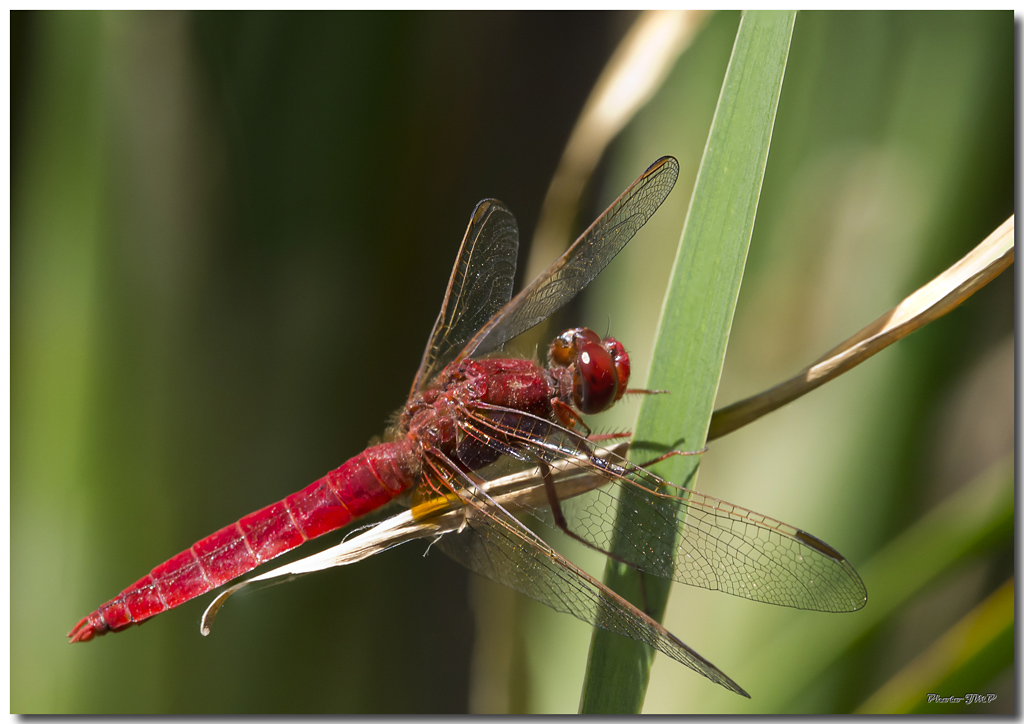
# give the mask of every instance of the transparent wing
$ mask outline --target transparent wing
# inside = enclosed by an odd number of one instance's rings
[[[843,612],[858,610],[866,603],[866,588],[853,567],[834,548],[802,530],[747,509],[673,485],[617,455],[601,451],[587,439],[550,421],[524,413],[480,404],[459,422],[462,431],[496,450],[524,461],[561,461],[577,467],[580,475],[604,475],[608,481],[560,504],[568,529],[599,549],[610,551],[612,536],[619,538],[618,554],[630,565],[656,576],[757,601],[808,610]],[[645,523],[651,511],[667,525],[658,527],[676,532],[677,540],[665,540]],[[555,525],[550,508],[541,502],[529,512],[547,525]],[[620,504],[628,495],[629,505]],[[564,471],[562,481],[571,478]]]
[[[476,206],[472,215],[455,263],[441,310],[433,328],[412,386],[412,394],[421,391],[434,376],[455,357],[469,339],[500,309],[510,301],[515,276],[518,248],[518,228],[514,216],[499,200],[485,199]]]
[[[679,166],[675,158],[667,156],[655,162],[582,234],[564,254],[491,318],[489,322],[475,334],[456,359],[461,359],[495,350],[507,341],[538,324],[564,305],[595,278],[650,218],[668,196],[678,176]]]
[[[492,580],[510,587],[558,611],[571,614],[590,624],[639,641],[662,652],[724,687],[749,698],[748,694],[725,674],[647,615],[561,556],[486,494],[472,477],[441,456],[433,455],[430,463],[434,472],[444,485],[457,493],[467,505],[466,524],[460,532],[443,535],[436,544],[442,551],[466,567]]]

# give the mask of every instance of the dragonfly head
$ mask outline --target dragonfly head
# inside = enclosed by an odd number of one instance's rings
[[[556,376],[562,378],[567,372],[571,373],[571,386],[573,403],[583,413],[592,414],[604,411],[622,397],[626,390],[630,372],[629,357],[621,343],[610,337],[602,340],[594,331],[582,327],[567,330],[554,339],[549,349],[549,364]]]

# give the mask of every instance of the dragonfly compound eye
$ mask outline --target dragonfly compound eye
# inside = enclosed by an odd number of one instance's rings
[[[619,373],[611,352],[599,342],[588,342],[578,343],[578,355],[573,376],[573,390],[574,402],[579,410],[586,414],[593,414],[607,409],[619,396]]]
[[[615,398],[616,402],[622,397],[627,388],[631,369],[631,365],[629,357],[624,347],[618,340],[609,337],[604,340],[603,343],[613,360],[618,380],[618,386]]]

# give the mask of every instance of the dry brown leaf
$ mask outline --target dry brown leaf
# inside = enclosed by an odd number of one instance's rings
[[[997,276],[1014,261],[1014,216],[1011,216],[987,238],[959,261],[926,285],[909,296],[894,308],[824,355],[792,378],[761,393],[714,411],[707,440],[723,436],[794,400],[858,365],[891,344],[952,310]]]

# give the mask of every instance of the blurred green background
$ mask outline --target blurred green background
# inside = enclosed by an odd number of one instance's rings
[[[200,537],[309,483],[363,448],[405,399],[470,212],[480,197],[498,196],[517,214],[525,248],[567,136],[595,80],[636,15],[628,13],[12,13],[12,263],[11,708],[14,713],[340,713],[575,712],[590,634],[585,625],[467,574],[442,555],[413,543],[354,566],[232,599],[207,639],[197,625],[209,595],[126,632],[72,648],[63,637],[80,617]],[[956,311],[810,396],[713,445],[702,465],[698,489],[804,528],[841,550],[866,579],[870,602],[857,614],[833,615],[778,609],[678,586],[666,625],[752,693],[751,702],[729,694],[663,656],[656,661],[645,711],[833,713],[858,710],[994,713],[1013,712],[1013,277],[1007,273]],[[1011,12],[972,13],[802,13],[797,20],[754,236],[719,397],[721,405],[754,393],[795,372],[952,264],[1014,212],[1014,30]],[[611,330],[630,347],[641,385],[659,305],[739,17],[721,12],[711,17],[656,96],[614,144],[592,185],[582,227],[658,155],[677,155],[683,175],[664,209],[562,320]],[[969,707],[925,704],[926,694],[955,695],[996,692],[995,702]],[[636,405],[628,405],[598,428],[628,427]],[[997,592],[1010,581],[1009,612]]]

